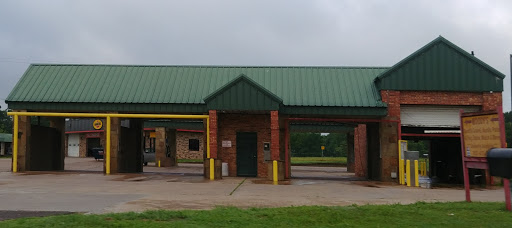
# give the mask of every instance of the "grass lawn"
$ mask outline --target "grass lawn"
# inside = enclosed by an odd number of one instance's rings
[[[512,223],[512,213],[505,210],[505,203],[476,203],[456,202],[454,203],[418,203],[410,205],[378,205],[331,207],[318,206],[275,208],[253,208],[249,209],[227,208],[221,208],[199,211],[195,210],[175,211],[150,211],[142,213],[128,213],[97,215],[86,215],[76,214],[37,218],[25,218],[0,222],[0,227],[120,227],[253,227],[342,227],[346,226],[353,227],[510,227]]]
[[[0,159],[10,159],[13,157],[11,155],[8,155],[4,156],[0,156]]]
[[[201,159],[178,159],[178,163],[203,163],[203,160]]]
[[[345,157],[292,157],[291,160],[291,164],[294,165],[321,165],[330,164],[340,166],[345,166],[347,163],[347,158]]]

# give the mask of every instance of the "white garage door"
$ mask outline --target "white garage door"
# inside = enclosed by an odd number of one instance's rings
[[[480,106],[433,106],[411,105],[401,105],[401,126],[426,127],[460,127],[459,110],[462,109],[466,112],[475,112],[480,110]]]
[[[68,137],[68,157],[79,157],[79,134],[69,134]]]

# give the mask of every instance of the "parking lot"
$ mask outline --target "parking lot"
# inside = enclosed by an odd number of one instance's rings
[[[169,168],[161,168],[150,166],[144,168],[145,174],[125,174],[105,175],[101,174],[102,164],[88,158],[78,159],[66,158],[66,167],[82,167],[74,171],[56,172],[42,172],[10,173],[10,159],[0,159],[0,210],[61,211],[96,213],[138,211],[153,209],[208,209],[216,206],[257,207],[271,207],[309,205],[320,205],[381,204],[400,203],[405,204],[420,201],[463,201],[465,197],[463,188],[448,188],[426,189],[400,186],[394,184],[356,180],[339,168],[340,172],[327,167],[293,167],[292,173],[299,177],[278,185],[273,185],[264,180],[253,178],[226,177],[221,180],[211,181],[202,178],[202,164],[181,164],[177,167]],[[503,189],[472,189],[472,200],[477,201],[504,201]],[[320,173],[325,173],[329,178],[314,178]]]

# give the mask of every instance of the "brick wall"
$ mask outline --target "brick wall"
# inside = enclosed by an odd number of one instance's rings
[[[496,92],[492,93],[483,93],[483,99],[482,110],[485,111],[496,110],[497,107],[502,105],[502,96],[501,92]]]
[[[177,158],[180,159],[203,159],[204,149],[203,137],[203,133],[199,132],[188,132],[178,131],[176,140],[177,146]],[[198,139],[199,141],[199,151],[193,151],[189,150],[189,139]]]
[[[367,170],[368,172],[367,163],[368,162],[367,155],[367,138],[366,125],[364,124],[359,124],[354,130],[354,167],[355,175],[358,177],[367,177],[368,175]]]
[[[86,157],[87,155],[87,138],[86,138],[84,133],[80,133],[82,134],[79,134],[79,157]]]
[[[257,157],[258,163],[257,167],[258,171],[257,177],[267,177],[267,164],[264,160],[263,147],[263,142],[271,142],[270,115],[268,114],[255,115],[243,114],[222,114],[218,113],[218,141],[217,145],[218,157],[224,162],[228,162],[229,172],[229,176],[237,176],[236,169],[237,171],[236,162],[236,132],[257,132]],[[223,148],[221,142],[225,140],[231,141],[231,148]]]
[[[210,140],[209,138],[210,150],[210,158],[214,158],[214,159],[218,158],[218,149],[217,149],[219,144],[218,135],[218,125],[219,127],[218,120],[218,115],[216,110],[209,110],[209,129],[206,129],[210,131],[209,134]]]

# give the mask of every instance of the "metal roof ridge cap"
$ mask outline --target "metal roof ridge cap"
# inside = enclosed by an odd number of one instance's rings
[[[317,65],[306,65],[302,66],[298,65],[269,65],[265,66],[261,65],[192,65],[178,65],[156,64],[150,64],[146,65],[138,64],[114,64],[92,63],[31,63],[30,66],[108,66],[131,67],[184,67],[217,68],[319,68],[348,69],[384,69],[391,68],[388,66],[335,66],[325,65],[321,66]]]

